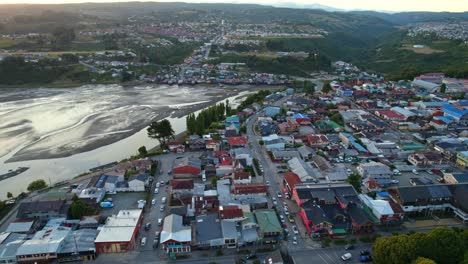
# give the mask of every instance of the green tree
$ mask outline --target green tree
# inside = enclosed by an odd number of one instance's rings
[[[218,177],[214,176],[211,178],[211,185],[213,186],[217,186],[217,178]]]
[[[48,186],[44,180],[40,179],[39,179],[32,182],[28,185],[27,190],[30,192],[32,192],[46,188]]]
[[[9,199],[13,198],[13,194],[11,192],[7,192],[7,198]]]
[[[92,215],[96,213],[96,209],[88,205],[83,201],[78,198],[75,193],[72,199],[72,203],[70,206],[68,214],[71,219],[82,219],[80,218],[86,215]]]
[[[382,237],[378,238],[372,246],[374,258],[374,262],[378,264],[402,264],[409,263],[413,260],[414,254],[413,248],[410,247],[409,237],[406,235],[396,235],[398,236]]]
[[[342,114],[337,113],[335,114],[334,114],[330,117],[330,121],[331,120],[338,124],[342,125],[344,124],[343,119],[341,115]]]
[[[139,154],[142,156],[148,155],[146,154],[148,153],[146,148],[145,146],[141,146],[138,150]]]
[[[437,263],[432,260],[427,258],[422,257],[418,257],[414,262],[413,260],[413,264],[435,264]]]
[[[331,86],[329,82],[325,82],[323,86],[321,91],[324,93],[329,93],[331,90]]]
[[[461,236],[452,229],[444,228],[436,228],[428,233],[428,238],[434,242],[434,247],[431,248],[432,257],[430,256],[426,256],[440,264],[447,263],[456,263],[460,262],[463,258],[464,250],[465,245],[462,245],[463,239],[462,241]]]
[[[147,131],[149,137],[158,140],[162,148],[166,148],[168,140],[174,139],[174,130],[172,129],[171,122],[166,119],[164,119],[160,121],[153,121],[148,128]]]
[[[356,173],[353,173],[348,176],[347,181],[349,183],[353,186],[358,193],[361,193],[361,177],[360,175]]]
[[[445,93],[446,92],[446,88],[447,88],[445,83],[442,83],[441,88],[440,86],[440,91],[441,93]]]
[[[259,145],[263,146],[265,143],[263,140],[259,140]]]
[[[62,50],[66,48],[76,37],[75,32],[73,28],[69,28],[62,26],[58,26],[60,27],[55,28],[52,34],[53,35],[53,39],[52,43],[55,49],[60,50]]]

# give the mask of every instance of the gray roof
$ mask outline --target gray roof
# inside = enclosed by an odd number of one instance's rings
[[[7,229],[6,232],[7,232],[26,233],[30,231],[34,223],[34,220],[29,220],[31,221],[25,221],[13,222],[9,224]]]
[[[236,226],[236,223],[233,221],[222,220],[221,222],[222,232],[224,238],[238,238],[238,234]]]
[[[301,155],[303,157],[307,156],[315,154],[314,153],[314,151],[310,148],[306,146],[302,146],[298,148],[297,149],[297,150]]]
[[[234,155],[235,156],[243,154],[246,154],[251,155],[251,153],[250,149],[249,149],[242,147],[240,148],[238,148],[232,149],[232,151]]]
[[[201,168],[201,161],[198,159],[191,158],[187,157],[183,157],[185,158],[180,159],[178,163],[174,166],[175,168],[185,166],[190,166],[198,168]],[[177,160],[176,161],[177,163]]]
[[[5,259],[16,259],[16,252],[17,250],[22,244],[25,241],[26,235],[19,234],[13,233],[4,233],[0,234],[1,237],[5,236],[5,239],[1,239],[4,241],[0,241],[0,260]]]
[[[222,234],[221,224],[217,213],[211,213],[213,214],[201,215],[197,216],[195,221],[196,237],[197,242],[204,242],[216,239],[223,238],[223,232]]]
[[[78,252],[95,251],[95,246],[94,241],[97,236],[98,232],[96,229],[82,229],[71,232],[73,235],[67,236],[61,249],[60,248],[58,253],[73,253],[77,248]]]
[[[138,174],[132,175],[129,177],[129,181],[136,180],[143,182],[149,181],[148,180],[149,176],[150,178],[149,174],[144,173],[142,174]]]
[[[297,151],[292,150],[288,151],[284,151],[274,150],[273,152],[273,156],[276,158],[300,158],[299,152]]]

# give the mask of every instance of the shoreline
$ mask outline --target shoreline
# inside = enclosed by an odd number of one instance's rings
[[[86,145],[75,148],[59,153],[55,153],[49,149],[45,149],[33,150],[21,153],[22,150],[20,150],[7,160],[6,159],[5,164],[19,162],[24,162],[37,160],[63,158],[90,151],[115,143],[131,136],[146,128],[152,122],[162,120],[168,118],[181,118],[191,113],[199,111],[226,99],[227,98],[238,95],[243,90],[236,88],[231,90],[226,90],[225,93],[217,93],[220,97],[213,98],[208,102],[186,106],[176,109],[168,107],[165,107],[155,120],[149,120],[137,127],[132,128],[131,131],[114,135],[110,137],[99,139]],[[137,151],[139,146],[135,146],[135,154]],[[159,146],[158,142],[154,148]],[[180,133],[175,136],[178,136],[183,133]]]

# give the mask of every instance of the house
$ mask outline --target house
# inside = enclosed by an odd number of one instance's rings
[[[218,151],[220,150],[221,142],[220,140],[210,139],[205,141],[206,147],[207,150]]]
[[[451,184],[464,183],[468,183],[468,172],[462,172],[460,173],[444,173],[443,180],[444,178],[444,183]]]
[[[272,151],[277,150],[281,151],[285,149],[285,142],[282,140],[278,138],[276,139],[269,140],[265,141],[264,139],[264,145],[267,150],[268,151]]]
[[[183,225],[183,217],[179,215],[175,214],[170,214],[164,218],[163,227],[160,236],[160,243],[163,249],[167,254],[174,253],[174,254],[191,252],[192,232],[192,227]]]
[[[293,190],[297,184],[301,184],[302,182],[298,175],[292,172],[288,172],[284,174],[283,184],[286,188],[290,196],[292,195],[293,191]]]
[[[177,178],[196,177],[200,175],[201,171],[201,164],[200,160],[189,157],[186,157],[176,160],[177,164],[174,166],[172,171],[175,178]]]
[[[170,181],[171,191],[171,193],[178,197],[181,196],[190,196],[193,194],[194,186],[194,180],[192,179],[174,179]]]
[[[225,246],[228,248],[236,248],[238,245],[239,234],[237,230],[236,222],[233,221],[221,220],[221,227]]]
[[[264,110],[263,110],[266,115],[270,117],[273,117],[279,114],[280,114],[281,110],[280,107],[270,106],[266,107],[265,106]]]
[[[233,197],[240,196],[266,196],[267,192],[267,187],[265,184],[259,183],[253,183],[249,184],[233,184],[233,187],[231,191]]]
[[[298,148],[297,149],[301,157],[304,161],[308,161],[311,160],[314,154],[313,150],[306,146],[302,146]]]
[[[302,126],[306,125],[310,125],[311,123],[311,122],[310,118],[306,115],[299,113],[297,113],[293,116],[297,123],[298,123]]]
[[[205,149],[206,148],[205,139],[204,139],[197,135],[191,135],[187,140],[186,144],[190,147],[188,148],[192,151],[200,151]]]
[[[184,153],[185,151],[185,145],[178,141],[171,141],[168,143],[169,151],[176,153]]]
[[[33,219],[18,219],[9,224],[5,232],[10,233],[29,234],[34,232],[39,226],[38,227],[39,222]]]
[[[404,212],[402,208],[397,204],[390,200],[375,200],[368,196],[364,194],[359,194],[358,197],[365,207],[367,209],[372,212],[372,213],[378,220],[380,224],[385,224],[392,225],[401,224],[404,218]]]
[[[461,167],[464,168],[468,168],[468,151],[458,151],[456,157],[456,164]]]
[[[222,157],[221,157],[216,169],[216,175],[220,177],[232,174],[233,170],[234,170],[234,166],[232,157],[228,156],[224,156]]]
[[[37,219],[43,223],[44,223],[53,218],[67,217],[69,206],[70,208],[70,203],[63,199],[57,199],[55,200],[34,201],[28,202],[23,202],[19,205],[17,214],[15,218],[26,219]]]
[[[260,240],[264,243],[276,243],[281,241],[282,237],[283,230],[275,211],[270,209],[263,209],[261,210],[255,210],[254,215],[259,228],[258,229]]]
[[[246,138],[242,136],[237,136],[239,137],[229,137],[228,139],[228,143],[231,148],[237,148],[246,147],[247,143],[247,139]]]
[[[12,233],[8,232],[2,232],[4,233],[0,233],[0,263],[10,263],[12,264],[17,263],[16,253],[19,247],[22,245],[26,238],[25,234]]]
[[[347,231],[356,232],[369,232],[373,230],[373,220],[364,210],[360,204],[357,194],[353,187],[347,183],[327,183],[325,184],[303,184],[297,185],[293,192],[293,198],[300,207],[299,214],[309,234],[316,233],[324,233],[332,236],[339,237],[344,236]]]
[[[146,173],[142,173],[144,174],[138,174],[130,175],[128,181],[128,189],[131,191],[138,192],[145,191],[145,187],[148,186],[149,186],[150,180],[150,175]]]
[[[82,262],[90,260],[95,260],[96,256],[96,251],[94,241],[99,231],[95,229],[79,229],[71,232],[65,239],[63,244],[60,248],[57,254],[57,258],[59,263],[70,262]]]
[[[233,177],[233,183],[236,184],[249,184],[252,182],[252,178],[250,173],[241,168],[238,168],[234,170]]]
[[[231,150],[231,153],[235,160],[235,161],[240,163],[244,168],[250,166],[252,166],[253,162],[253,158],[250,149],[246,148],[236,148]]]
[[[287,162],[288,166],[292,172],[296,174],[300,179],[303,182],[315,182],[317,181],[320,174],[317,170],[315,170],[308,164],[302,160],[297,158],[293,158]]]
[[[226,118],[225,126],[227,130],[227,128],[234,128],[238,134],[240,130],[240,121],[239,116],[234,115]]]
[[[60,249],[64,245],[66,237],[71,233],[71,228],[62,226],[50,227],[46,226],[44,229],[37,232],[34,235],[31,239],[26,241],[21,245],[17,249],[16,253],[16,257],[17,263],[51,263],[57,260],[57,255]]]
[[[205,214],[196,216],[194,225],[193,229],[194,237],[193,245],[201,249],[223,247],[224,245],[224,239],[221,227],[221,222],[216,213],[209,214]]]
[[[388,166],[379,162],[370,162],[366,163],[361,163],[357,168],[358,173],[364,178],[371,177],[375,179],[381,177],[389,177],[394,174],[393,173]]]
[[[391,110],[376,110],[375,113],[378,116],[386,119],[392,121],[405,121],[406,119],[407,118],[403,115],[395,112]]]
[[[289,160],[293,158],[300,158],[300,154],[299,152],[294,150],[282,151],[281,151],[276,150],[272,151],[272,157],[274,161],[285,161]]]
[[[228,205],[230,206],[225,205],[219,207],[219,218],[222,220],[227,220],[236,222],[241,221],[245,219],[244,216],[243,210],[238,206],[234,205]]]
[[[131,210],[120,210],[117,215],[108,217],[105,224],[102,227],[98,235],[94,241],[96,249],[96,253],[119,253],[128,251],[134,249],[135,245],[137,242],[137,236],[141,227],[143,219],[143,214],[141,209],[135,209]]]
[[[329,141],[326,135],[320,134],[310,134],[312,135],[307,135],[307,143],[310,147],[315,148],[322,148],[328,145],[329,143]]]
[[[415,166],[422,166],[420,167],[446,164],[447,162],[443,155],[437,152],[433,151],[426,151],[424,152],[417,152],[413,153],[408,156],[408,162]]]

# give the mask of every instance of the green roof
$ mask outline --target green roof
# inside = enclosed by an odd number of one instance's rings
[[[257,223],[255,219],[255,217],[253,213],[249,212],[244,212],[243,214],[246,219],[242,221],[244,224],[251,223]]]
[[[282,228],[277,215],[275,211],[273,210],[267,209],[263,209],[265,210],[256,210],[254,213],[261,231],[264,233],[267,233],[282,232]]]
[[[335,122],[330,120],[326,123],[334,129],[341,128],[343,127],[341,126]]]
[[[425,145],[419,144],[421,143],[413,142],[409,142],[411,143],[407,143],[401,144],[399,145],[400,149],[405,150],[424,150],[426,148]]]

